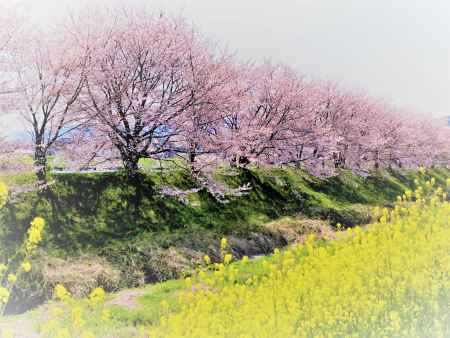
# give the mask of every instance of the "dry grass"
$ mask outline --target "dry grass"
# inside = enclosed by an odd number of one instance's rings
[[[104,259],[96,256],[83,256],[78,258],[65,260],[53,257],[46,257],[40,261],[40,271],[45,284],[52,287],[61,282],[69,291],[73,296],[78,297],[86,296],[94,288],[100,286],[107,290],[114,291],[118,289],[121,282],[121,272],[115,268],[108,262]]]
[[[318,238],[329,239],[334,238],[334,232],[328,221],[317,219],[312,219],[300,214],[295,216],[287,216],[266,224],[265,228],[272,232],[278,232],[287,240],[289,244],[304,242],[309,234],[314,234]]]

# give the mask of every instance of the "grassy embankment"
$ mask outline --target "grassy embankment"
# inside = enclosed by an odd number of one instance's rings
[[[2,254],[14,248],[25,232],[31,219],[37,215],[42,216],[47,222],[42,249],[34,261],[36,268],[20,285],[10,308],[13,312],[41,303],[51,297],[51,290],[56,283],[64,283],[74,295],[84,295],[97,285],[111,291],[189,275],[206,253],[214,260],[219,260],[218,239],[228,236],[234,257],[271,253],[275,247],[281,247],[300,239],[308,233],[316,233],[319,237],[328,234],[337,223],[347,226],[366,223],[370,220],[369,209],[376,205],[390,206],[397,195],[414,186],[414,181],[419,175],[413,172],[404,173],[381,171],[370,177],[363,178],[346,171],[335,177],[323,180],[312,177],[304,172],[291,169],[268,169],[255,168],[239,171],[223,170],[216,172],[215,179],[231,187],[250,183],[253,188],[248,195],[230,198],[227,204],[218,202],[205,189],[187,196],[187,203],[173,197],[161,196],[157,192],[162,185],[169,185],[184,189],[193,188],[195,184],[184,171],[172,167],[161,173],[149,170],[138,185],[132,184],[121,173],[64,174],[53,176],[54,182],[44,194],[29,193],[16,195],[1,214],[0,237]],[[431,170],[422,179],[435,177],[438,183],[443,183],[450,175],[447,170]],[[6,182],[13,186],[22,184],[25,177],[5,176]],[[165,294],[165,286],[149,286]],[[159,297],[157,292],[152,292],[150,298]]]
[[[427,184],[421,189],[405,196],[392,212],[383,212],[379,223],[370,225],[367,232],[358,228],[353,231],[335,234],[339,240],[321,240],[290,248],[286,252],[264,257],[248,262],[240,261],[193,279],[194,284],[181,280],[174,280],[108,296],[106,307],[112,316],[105,323],[95,316],[85,316],[83,326],[99,337],[147,337],[150,326],[156,336],[206,336],[210,335],[232,337],[259,332],[256,336],[305,336],[334,333],[338,335],[420,337],[449,332],[447,307],[448,303],[448,235],[449,204],[441,200],[448,198],[449,180],[446,193]],[[45,324],[53,310],[60,308],[60,304],[52,303],[47,306],[11,321],[10,326],[20,323],[35,329]],[[68,310],[69,322],[59,322],[59,327],[72,327]],[[420,175],[418,179],[422,182],[430,175]],[[73,310],[82,304],[81,300],[72,305]]]

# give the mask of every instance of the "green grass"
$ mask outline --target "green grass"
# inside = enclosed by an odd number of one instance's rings
[[[179,293],[185,289],[185,284],[183,280],[171,280],[164,282],[151,285],[142,289],[138,289],[138,291],[142,292],[142,295],[136,298],[137,307],[132,309],[122,306],[115,305],[111,306],[112,322],[117,323],[117,327],[136,327],[142,325],[156,324],[161,316],[161,303],[163,300],[167,302],[170,311],[177,311],[180,307],[178,299]],[[117,295],[112,298],[117,297]]]
[[[4,182],[7,186],[12,187],[23,186],[27,185],[32,184],[36,181],[36,176],[35,174],[30,172],[25,172],[27,173],[0,173],[0,181]]]

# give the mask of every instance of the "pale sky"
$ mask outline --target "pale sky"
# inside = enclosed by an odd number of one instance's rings
[[[209,37],[221,41],[243,58],[261,59],[266,58],[287,63],[304,73],[316,77],[340,82],[350,88],[366,90],[373,95],[405,107],[434,116],[450,115],[450,0],[225,0],[128,0],[121,3],[144,3],[158,10],[180,11]],[[121,1],[109,0],[22,0],[30,6],[28,12],[45,21],[63,14],[68,7],[77,8],[87,3],[106,4]]]

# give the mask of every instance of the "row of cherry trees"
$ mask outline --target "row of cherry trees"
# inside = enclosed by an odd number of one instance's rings
[[[332,83],[310,80],[285,64],[242,62],[224,48],[206,38],[182,18],[127,9],[95,11],[91,9],[79,15],[73,15],[55,29],[39,30],[34,26],[11,43],[12,31],[0,33],[3,65],[3,80],[0,100],[4,111],[21,114],[31,133],[38,176],[44,179],[48,153],[53,150],[64,152],[68,162],[80,165],[120,159],[130,176],[136,175],[141,158],[171,159],[181,157],[193,172],[197,173],[224,163],[236,166],[254,164],[302,166],[316,175],[326,175],[341,167],[364,173],[379,167],[411,167],[449,164],[450,130],[361,93],[352,92]]]

